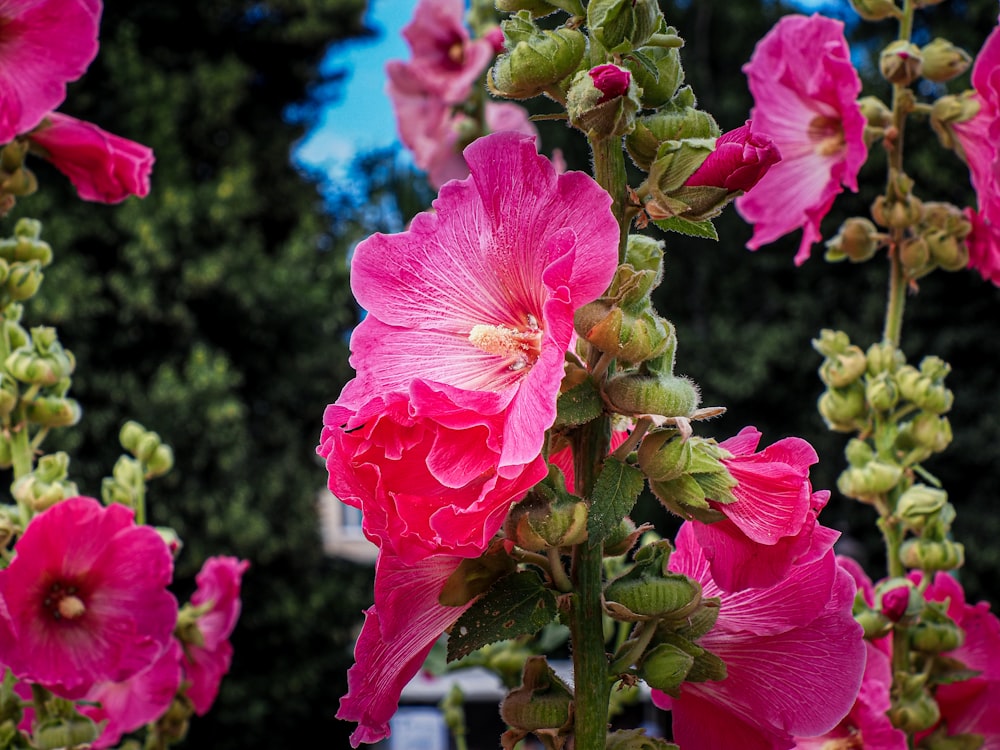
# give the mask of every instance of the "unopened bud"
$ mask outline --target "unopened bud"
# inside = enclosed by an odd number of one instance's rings
[[[649,686],[675,696],[679,695],[679,689],[693,665],[695,657],[672,643],[661,643],[647,653],[640,664],[639,673]]]
[[[880,72],[887,81],[896,85],[907,86],[921,76],[923,62],[921,48],[902,39],[891,43],[882,51],[879,61]]]
[[[865,401],[865,392],[863,386],[856,382],[845,388],[831,388],[826,390],[819,399],[818,408],[827,426],[832,430],[840,432],[854,432],[863,422],[867,415],[867,407]]]
[[[501,705],[500,712],[503,719],[509,726],[522,731],[533,731],[545,729],[560,729],[571,721],[572,692],[554,672],[542,656],[529,656],[525,662],[521,685],[506,696]]]
[[[609,52],[615,54],[626,54],[644,45],[659,28],[662,20],[662,15],[657,0],[591,0],[587,7],[587,26],[591,34]]]
[[[866,20],[871,21],[877,21],[892,17],[898,18],[902,18],[902,13],[893,0],[850,0],[852,6],[859,15]]]
[[[96,740],[100,733],[96,724],[90,718],[80,715],[75,715],[71,717],[55,717],[42,722],[32,732],[32,746],[38,750],[53,750],[89,746]]]
[[[922,531],[929,517],[936,515],[944,508],[947,502],[947,492],[921,484],[916,484],[905,491],[897,500],[896,515],[900,517],[910,529],[918,533]]]
[[[641,90],[641,101],[644,109],[656,109],[670,101],[683,81],[684,73],[681,66],[679,50],[675,48],[645,47],[642,53],[657,67],[655,76],[642,64],[629,57],[622,61],[632,72],[636,83]]]
[[[558,547],[578,544],[587,538],[587,505],[581,501],[575,502],[565,498],[549,497],[533,491],[527,498],[513,507],[509,513],[504,525],[504,535],[521,548],[536,552]]]
[[[819,373],[821,379],[828,387],[843,388],[857,381],[864,375],[867,369],[867,363],[865,353],[858,346],[852,345],[840,353],[827,359],[820,368]]]
[[[606,384],[604,390],[606,398],[618,413],[632,416],[647,415],[657,415],[669,417],[690,416],[700,403],[700,394],[697,385],[687,378],[669,375],[625,373],[613,376]]]
[[[498,57],[488,76],[488,84],[491,91],[501,97],[515,99],[527,99],[538,95],[576,71],[586,46],[586,39],[578,29],[563,27],[555,30],[535,30],[529,35],[524,35],[510,51]],[[530,25],[523,12],[503,23],[505,34],[512,20],[527,21]]]
[[[18,301],[28,299],[36,293],[42,282],[43,276],[41,265],[38,261],[13,262],[5,282],[6,290],[12,299]]]
[[[910,629],[910,645],[914,650],[931,654],[937,654],[951,651],[963,645],[964,639],[964,632],[946,613],[941,606],[930,602],[924,609],[919,621]]]
[[[894,700],[887,714],[893,726],[907,733],[916,733],[931,728],[940,720],[940,709],[935,699],[925,688],[927,674],[915,675],[898,674],[894,686],[901,682],[902,694]]]
[[[588,71],[580,71],[574,77],[569,88],[566,105],[570,123],[592,137],[620,137],[632,131],[636,113],[641,109],[638,93],[633,84],[631,74],[628,70],[609,63],[598,66]]]
[[[919,278],[933,269],[930,250],[927,241],[920,235],[904,239],[898,246],[898,257],[908,278],[913,279]]]
[[[855,263],[866,261],[874,256],[881,243],[882,236],[871,221],[862,217],[849,218],[842,226],[839,233],[826,243],[828,250],[825,258],[830,261],[837,261],[846,258]]]
[[[950,540],[935,541],[926,539],[909,539],[902,546],[900,550],[900,559],[904,566],[915,569],[920,569],[930,573],[935,571],[956,569],[964,565],[964,545]]]
[[[26,403],[26,417],[30,422],[48,427],[65,427],[77,424],[82,416],[82,411],[79,404],[75,399],[51,396],[39,396]]]
[[[865,397],[868,404],[876,411],[886,412],[894,409],[899,400],[899,390],[895,379],[888,373],[884,372],[868,379],[865,389]]]
[[[694,138],[717,138],[721,133],[719,126],[710,114],[696,108],[696,100],[690,87],[682,87],[671,101],[663,106],[654,114],[641,117],[636,120],[634,130],[626,138],[626,148],[633,161],[642,169],[649,171],[661,144],[667,141],[677,141]]]
[[[936,38],[921,49],[923,60],[923,66],[922,73],[923,77],[936,82],[946,82],[960,75],[966,71],[972,62],[972,57],[965,51],[944,38]]]
[[[884,372],[893,373],[905,363],[905,354],[890,343],[872,344],[866,352],[866,359],[868,366],[868,374],[877,375]]]
[[[672,326],[649,309],[636,317],[627,313],[607,300],[599,299],[581,307],[575,312],[574,325],[577,333],[601,351],[609,354],[624,363],[638,363],[654,358],[664,353],[675,339]]]
[[[880,582],[876,589],[876,608],[888,619],[894,623],[908,624],[916,621],[924,606],[924,598],[914,585],[908,580],[904,578],[893,578]]]

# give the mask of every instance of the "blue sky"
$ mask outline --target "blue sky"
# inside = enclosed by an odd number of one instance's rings
[[[408,59],[409,51],[401,35],[402,28],[411,18],[417,0],[370,0],[366,25],[375,32],[375,36],[364,40],[353,40],[333,48],[323,64],[324,70],[345,70],[347,77],[341,88],[342,98],[328,106],[316,127],[300,144],[296,153],[297,159],[328,172],[334,180],[346,177],[348,164],[354,154],[390,145],[397,140],[395,121],[385,89],[384,64],[389,59]],[[808,12],[820,7],[846,3],[848,0],[799,0],[798,5]],[[744,2],[760,2],[764,0],[740,0]]]

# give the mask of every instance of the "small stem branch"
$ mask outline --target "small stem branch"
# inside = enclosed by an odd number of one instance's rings
[[[626,653],[614,661],[608,670],[611,676],[616,676],[628,670],[633,664],[637,662],[650,643],[656,631],[656,622],[640,624],[637,629],[638,635]]]
[[[573,585],[563,565],[559,550],[555,548],[550,548],[547,552],[549,564],[549,572],[555,586],[560,592],[567,593],[573,591]]]
[[[612,455],[614,459],[624,462],[631,451],[636,448],[643,437],[653,423],[651,418],[647,417],[641,417],[636,423],[634,428],[625,441],[616,449]]]

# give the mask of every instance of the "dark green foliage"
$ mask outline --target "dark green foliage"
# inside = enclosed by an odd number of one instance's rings
[[[152,522],[174,527],[187,544],[178,561],[178,596],[190,594],[194,574],[209,554],[234,554],[252,561],[244,580],[244,614],[234,637],[235,659],[212,714],[194,720],[186,747],[245,748],[306,745],[321,736],[328,747],[344,746],[350,726],[333,718],[352,658],[353,631],[370,599],[371,569],[331,561],[323,555],[314,503],[327,478],[315,453],[324,409],[350,376],[346,338],[357,317],[347,284],[346,243],[333,232],[318,185],[291,165],[290,150],[306,129],[312,108],[299,106],[291,123],[286,111],[331,82],[316,82],[317,66],[330,43],[363,33],[364,0],[210,0],[195,3],[106,0],[99,57],[83,79],[72,86],[64,110],[152,147],[157,157],[150,197],[111,207],[79,202],[62,176],[34,160],[43,191],[19,204],[18,213],[39,218],[56,255],[39,300],[25,317],[58,326],[62,341],[78,358],[73,392],[84,407],[84,420],[68,439],[46,443],[72,451],[71,474],[86,494],[97,495],[119,452],[117,429],[129,417],[158,432],[176,451],[176,469],[151,486],[149,504]],[[350,206],[339,217],[342,224],[379,223]]]

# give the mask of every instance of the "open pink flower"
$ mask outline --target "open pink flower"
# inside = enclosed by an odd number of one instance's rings
[[[76,497],[62,501],[36,516],[15,545],[15,560],[0,573],[0,594],[10,614],[11,637],[0,637],[0,662],[9,667],[17,676],[41,684],[66,697],[79,697],[97,683],[124,680],[149,666],[167,646],[177,619],[177,602],[167,589],[172,577],[172,558],[165,542],[153,528],[134,524],[132,511],[120,505],[103,506],[92,498]]]
[[[974,228],[966,241],[969,248],[969,266],[979,271],[983,278],[1000,286],[1000,147],[1000,30],[998,26],[992,32],[977,56],[972,73],[973,99],[979,106],[979,110],[970,120],[950,124],[958,144],[960,153],[969,167],[971,180],[978,197],[978,211],[968,210],[967,215]]]
[[[750,62],[744,68],[755,103],[751,113],[752,131],[770,136],[783,159],[771,168],[751,192],[736,199],[737,210],[755,229],[747,247],[754,250],[800,227],[804,233],[794,262],[801,264],[809,257],[811,246],[821,239],[819,224],[844,186],[857,191],[857,175],[868,154],[863,138],[865,119],[856,101],[861,89],[860,78],[852,65],[841,22],[821,16],[790,15],[783,17],[757,45]]]
[[[716,140],[715,149],[685,183],[686,187],[703,186],[721,187],[731,192],[745,192],[753,188],[768,171],[773,166],[782,159],[778,149],[768,136],[752,132],[749,119],[745,125],[725,133]]]
[[[102,5],[100,0],[0,0],[0,145],[35,127],[45,115],[61,104],[65,97],[66,83],[80,78],[96,55],[98,48],[98,30]]]
[[[694,533],[711,567],[713,578],[724,589],[735,591],[747,588],[772,586],[785,578],[794,564],[802,564],[827,553],[840,534],[821,525],[816,518],[829,499],[829,491],[812,492],[808,468],[818,460],[816,452],[806,441],[795,437],[785,438],[756,453],[762,433],[751,427],[746,427],[737,435],[719,444],[733,456],[722,461],[738,484],[732,491],[737,501],[729,504],[711,503],[712,507],[726,515],[726,519],[710,524],[695,524]]]
[[[382,551],[377,562],[375,584],[375,605],[365,612],[365,622],[355,648],[355,664],[348,672],[349,693],[341,699],[337,718],[358,723],[358,727],[351,737],[351,745],[356,748],[361,743],[374,743],[389,735],[389,721],[396,711],[403,688],[419,670],[438,637],[453,625],[472,603],[456,607],[440,605],[439,597],[446,581],[456,570],[462,559],[443,555],[432,557],[414,565],[405,564],[392,554]]]
[[[357,246],[352,263],[352,289],[360,305],[370,313],[351,336],[352,359],[358,376],[346,386],[337,404],[355,409],[372,398],[391,392],[407,392],[412,381],[422,379],[478,393],[495,394],[504,404],[504,425],[498,466],[524,465],[539,455],[545,430],[553,423],[564,358],[572,334],[574,310],[603,294],[617,266],[618,225],[610,211],[610,196],[587,175],[576,172],[557,175],[550,161],[536,153],[532,138],[507,131],[480,138],[464,151],[472,175],[466,180],[445,184],[434,204],[435,212],[417,215],[406,232],[390,236],[375,234]]]
[[[473,85],[493,60],[495,35],[472,40],[464,24],[465,4],[462,0],[420,0],[415,9],[413,19],[402,31],[414,56],[409,63],[391,63],[395,65],[405,65],[420,79],[427,90],[448,104],[456,104],[466,99]]]
[[[223,676],[229,671],[233,650],[229,640],[241,612],[240,588],[243,574],[249,566],[248,561],[225,556],[208,558],[196,577],[197,589],[190,599],[194,607],[209,605],[208,611],[197,619],[202,639],[202,644],[185,643],[183,664],[186,693],[198,715],[204,715],[214,702]]]
[[[838,566],[832,551],[804,565],[793,566],[787,577],[775,586],[729,593],[717,586],[695,536],[692,522],[684,523],[676,538],[676,552],[670,556],[669,568],[701,582],[706,597],[721,597],[720,613],[714,629],[699,639],[697,644],[724,660],[728,673],[724,680],[682,684],[678,699],[653,690],[654,703],[672,711],[674,740],[686,750],[775,750],[795,747],[795,736],[818,736],[832,729],[850,709],[861,684],[865,663],[865,646],[861,628],[850,613],[856,587],[850,575]]]
[[[319,453],[326,458],[331,492],[345,503],[363,509],[363,529],[370,539],[410,564],[439,553],[471,558],[481,554],[502,524],[512,503],[518,500],[547,473],[544,462],[539,454],[525,464],[500,466],[504,426],[504,401],[495,393],[464,392],[450,387],[414,381],[407,393],[396,393],[374,398],[357,411],[335,404],[327,408]]]
[[[170,707],[180,686],[182,649],[178,641],[172,640],[156,661],[144,670],[124,681],[100,683],[87,692],[77,710],[97,722],[106,722],[101,734],[91,747],[95,750],[116,746],[123,735],[136,730],[163,715]]]
[[[68,177],[84,200],[108,203],[117,203],[132,195],[144,197],[149,193],[150,174],[154,160],[152,150],[143,145],[107,132],[93,124],[53,111],[45,117],[40,126],[27,135],[34,151],[51,162],[56,168]]]

